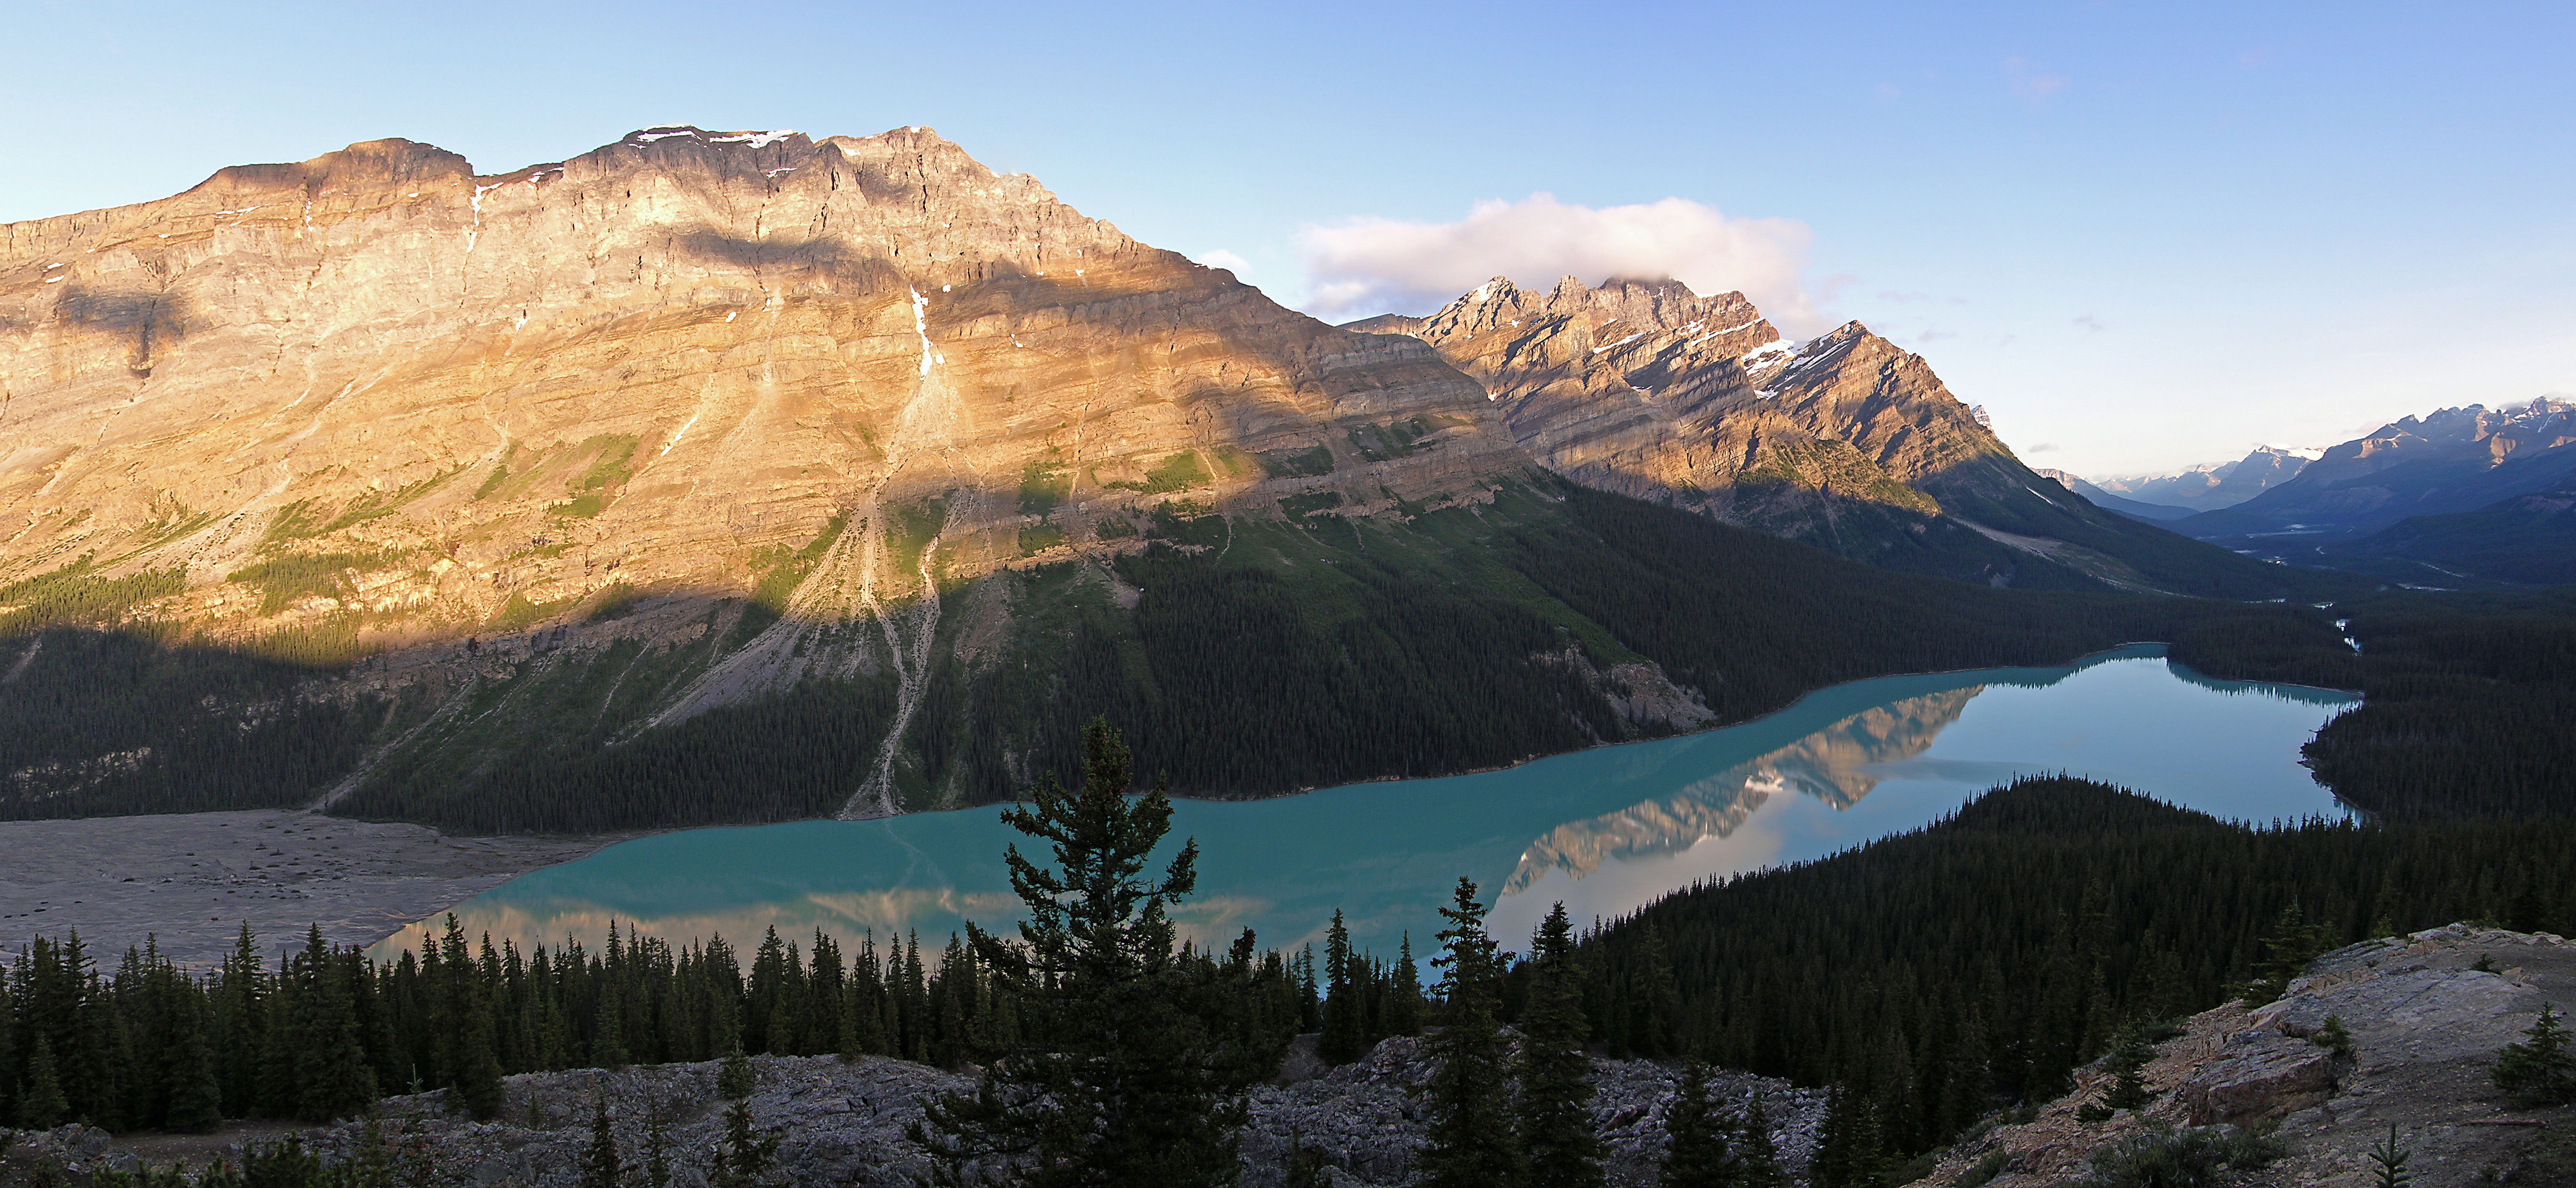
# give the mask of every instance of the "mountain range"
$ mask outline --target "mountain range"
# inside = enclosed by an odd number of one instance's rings
[[[1451,771],[1747,716],[1828,681],[1929,666],[2060,659],[2178,612],[2138,602],[2115,614],[2063,599],[2152,592],[2275,598],[2294,575],[2100,510],[2023,466],[1916,356],[1855,325],[1790,345],[1737,293],[1702,297],[1671,281],[1562,282],[1542,293],[1496,279],[1430,315],[1332,327],[1281,307],[1231,275],[1141,243],[921,127],[858,138],[655,127],[566,161],[482,176],[452,152],[400,139],[369,142],[298,164],[231,167],[171,199],[0,226],[0,735],[0,812],[24,816],[286,802],[487,829],[592,829],[651,822],[874,814],[1003,798],[1064,758],[1089,714],[1118,717],[1183,790],[1232,795]]]
[[[2239,504],[2291,478],[2321,454],[2320,450],[2266,446],[2256,446],[2247,456],[2236,461],[2192,467],[2177,474],[2102,478],[2093,485],[2112,496],[2158,507],[2175,508],[2190,512],[2215,510]],[[2178,518],[2157,513],[2156,519]]]
[[[2563,514],[2576,476],[2576,405],[2544,396],[2522,406],[2493,409],[2472,405],[2408,417],[2325,451],[2294,477],[2240,503],[2173,522],[2176,531],[2236,548],[2300,563],[2336,565],[2419,584],[2444,585],[2479,578],[2516,582],[2563,582],[2576,574],[2568,559],[2576,531]]]

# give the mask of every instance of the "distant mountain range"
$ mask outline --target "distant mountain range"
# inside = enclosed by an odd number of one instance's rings
[[[2179,508],[2187,512],[2216,510],[2238,504],[2296,476],[2306,464],[2321,455],[2322,451],[2258,445],[2245,457],[2237,461],[2193,467],[2176,474],[2098,479],[2092,484],[2107,494],[2151,507]],[[2157,519],[2180,518],[2150,512]]]
[[[2268,559],[2352,569],[2423,586],[2482,581],[2557,582],[2576,580],[2576,521],[2567,512],[2576,495],[2576,405],[2547,397],[2495,410],[2476,404],[2408,417],[2305,459],[2297,452],[2263,447],[2240,462],[2156,479],[2087,481],[2057,472],[2046,472],[2108,511],[2167,524],[2178,532]],[[2174,510],[2187,498],[2205,511]]]
[[[2054,481],[2106,511],[2150,523],[2162,523],[2185,518],[2197,513],[2187,507],[2144,502],[2114,494],[2077,475],[2059,469],[2041,468],[2034,472]]]

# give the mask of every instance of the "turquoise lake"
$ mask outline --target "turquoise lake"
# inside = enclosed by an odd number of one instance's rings
[[[2165,661],[2160,647],[2139,645],[2058,668],[1996,669],[1868,680],[1822,690],[1769,717],[1711,732],[1561,755],[1506,770],[1447,778],[1358,784],[1262,801],[1178,801],[1173,837],[1195,837],[1202,851],[1199,893],[1173,913],[1191,936],[1220,946],[1250,926],[1265,947],[1318,941],[1333,909],[1345,911],[1356,943],[1388,956],[1406,932],[1427,953],[1439,905],[1462,873],[1482,886],[1505,947],[1520,948],[1550,904],[1563,900],[1578,921],[1619,915],[1696,881],[1824,855],[1933,821],[1984,789],[2022,774],[2070,773],[2112,782],[2221,817],[2262,822],[2344,812],[2299,762],[2301,745],[2356,697],[2312,688],[2211,680]],[[642,838],[512,880],[453,909],[468,932],[530,945],[576,938],[596,947],[612,921],[679,943],[718,934],[747,951],[769,926],[794,939],[825,929],[847,944],[917,932],[935,948],[965,919],[1003,930],[1017,917],[1001,854],[1018,836],[990,807],[864,822],[812,822],[693,830]],[[414,929],[378,945],[380,957],[418,935]]]

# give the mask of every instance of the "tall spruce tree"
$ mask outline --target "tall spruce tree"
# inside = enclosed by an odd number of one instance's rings
[[[1748,1100],[1741,1112],[1729,1114],[1733,1124],[1734,1168],[1737,1188],[1786,1188],[1790,1180],[1781,1164],[1766,1111],[1758,1097]]]
[[[726,1130],[707,1176],[709,1188],[756,1188],[769,1180],[781,1138],[779,1132],[756,1130],[748,1098],[736,1098],[726,1110]]]
[[[1439,988],[1445,1001],[1444,1026],[1426,1044],[1437,1063],[1427,1089],[1428,1120],[1418,1182],[1426,1188],[1506,1188],[1519,1182],[1522,1166],[1512,1123],[1506,1042],[1497,1016],[1500,969],[1498,949],[1483,928],[1486,905],[1476,900],[1477,884],[1462,876],[1455,889],[1452,905],[1439,910],[1450,926],[1439,933],[1445,953],[1434,961],[1444,972]]]
[[[1357,966],[1342,912],[1336,908],[1329,925],[1326,948],[1326,973],[1329,989],[1323,1002],[1318,1054],[1328,1065],[1348,1064],[1365,1054],[1367,1047]]]
[[[344,960],[326,945],[316,924],[309,929],[306,949],[290,966],[300,985],[294,1000],[296,1048],[294,1052],[296,1095],[294,1115],[310,1123],[327,1121],[356,1112],[376,1100],[378,1090],[356,1019],[352,978],[364,976],[359,956]]]
[[[1591,1118],[1590,1058],[1585,1043],[1589,1032],[1582,1005],[1583,980],[1567,913],[1562,902],[1555,904],[1534,935],[1527,1003],[1519,1019],[1522,1039],[1516,1064],[1519,1093],[1515,1103],[1515,1127],[1524,1162],[1524,1184],[1529,1188],[1595,1188],[1604,1183],[1601,1141]]]
[[[1419,974],[1408,933],[1403,936],[1391,983],[1385,1019],[1387,1033],[1398,1036],[1411,1036],[1420,1033],[1424,1006]]]
[[[1736,1161],[1732,1131],[1710,1097],[1707,1065],[1694,1060],[1686,1067],[1664,1118],[1668,1146],[1658,1179],[1659,1188],[1737,1188]]]
[[[1171,806],[1164,787],[1130,800],[1129,750],[1101,719],[1084,731],[1085,780],[1071,792],[1048,776],[1031,794],[1031,805],[1005,812],[1003,821],[1052,847],[1053,868],[1030,862],[1014,844],[1005,854],[1011,881],[1027,912],[1017,945],[969,926],[977,952],[997,980],[1044,1017],[1049,1043],[1008,1053],[990,1064],[975,1091],[929,1101],[913,1134],[937,1155],[948,1178],[1060,1188],[1174,1188],[1231,1183],[1238,1171],[1237,1139],[1254,1064],[1226,1058],[1200,1021],[1180,1009],[1187,982],[1167,905],[1195,890],[1196,843],[1184,843],[1157,880],[1144,877],[1150,855],[1169,830]]]
[[[582,1157],[580,1188],[623,1188],[624,1170],[605,1096],[604,1092],[596,1098],[591,1130],[591,1140]]]
[[[39,1032],[33,1042],[19,1099],[17,1124],[25,1129],[40,1130],[49,1129],[70,1120],[70,1108],[62,1086],[50,1039]]]
[[[218,1128],[222,1121],[222,1092],[207,1039],[204,1013],[193,994],[182,999],[176,1020],[179,1029],[170,1056],[168,1097],[164,1125],[171,1131],[186,1133],[208,1133]]]

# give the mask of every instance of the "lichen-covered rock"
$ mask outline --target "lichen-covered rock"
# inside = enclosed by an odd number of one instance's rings
[[[2223,1041],[2223,1058],[2196,1071],[2175,1091],[2193,1125],[2244,1124],[2278,1117],[2323,1101],[2332,1091],[2334,1081],[2333,1054],[2305,1040],[2288,1037],[2276,1031],[2258,1028],[2241,1031]]]
[[[726,1123],[715,1062],[521,1075],[505,1079],[505,1106],[488,1122],[459,1117],[444,1092],[388,1099],[379,1106],[380,1133],[405,1158],[426,1158],[431,1177],[441,1183],[574,1188],[598,1103],[606,1102],[624,1163],[641,1165],[653,1118],[663,1123],[676,1188],[703,1188]],[[905,1188],[925,1182],[932,1165],[906,1134],[931,1094],[971,1090],[972,1077],[890,1059],[785,1058],[753,1057],[757,1085],[748,1100],[756,1127],[779,1136],[775,1168],[781,1183]],[[1241,1135],[1244,1185],[1273,1188],[1284,1181],[1287,1155],[1297,1145],[1323,1153],[1332,1184],[1371,1187],[1408,1184],[1425,1125],[1420,1092],[1432,1068],[1419,1040],[1387,1040],[1358,1062],[1338,1068],[1292,1063],[1288,1075],[1251,1093],[1249,1123]],[[1663,1155],[1663,1112],[1673,1098],[1676,1070],[1654,1062],[1596,1060],[1594,1113],[1608,1147],[1612,1183],[1650,1184]],[[1813,1152],[1824,1109],[1822,1093],[1740,1073],[1713,1076],[1712,1091],[1721,1102],[1762,1101],[1785,1165],[1800,1170]],[[31,1164],[39,1155],[78,1175],[97,1165],[130,1170],[137,1158],[100,1131],[74,1126],[30,1137],[11,1158]],[[331,1161],[356,1153],[364,1128],[349,1122],[305,1132],[305,1142]]]
[[[2041,1107],[2031,1123],[1995,1127],[1949,1152],[1919,1185],[1949,1185],[1984,1159],[1997,1158],[2010,1169],[1990,1182],[1997,1188],[2036,1188],[2079,1180],[2093,1154],[2127,1137],[2163,1128],[2220,1123],[2273,1126],[2289,1152],[2278,1164],[2243,1182],[2363,1188],[2370,1183],[2368,1152],[2395,1126],[2419,1188],[2463,1187],[2516,1164],[2534,1135],[2576,1124],[2576,1108],[2537,1113],[2509,1111],[2489,1075],[2496,1052],[2530,1028],[2543,1002],[2576,1003],[2576,949],[2560,937],[2454,925],[2345,947],[2315,960],[2278,1001],[2254,1009],[2234,1002],[2190,1018],[2182,1034],[2161,1044],[2141,1075],[2156,1099],[2146,1108],[2087,1123],[2077,1109],[2099,1098],[2111,1075],[2100,1066],[2078,1071],[2075,1091]],[[2316,1042],[2330,1015],[2348,1032],[2352,1055],[2340,1058]]]

